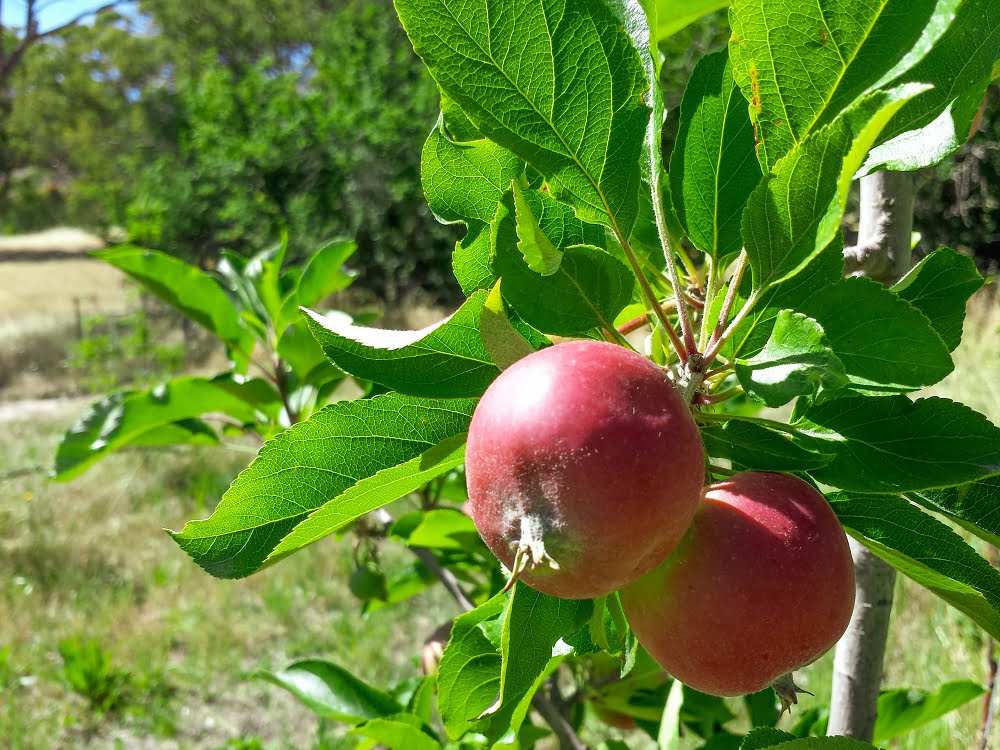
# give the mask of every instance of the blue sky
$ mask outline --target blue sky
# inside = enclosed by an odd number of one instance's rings
[[[66,22],[88,10],[95,9],[107,3],[110,0],[38,0],[36,7],[40,19],[39,28],[43,31]],[[0,17],[0,24],[7,26],[23,27],[25,19],[26,0],[2,0],[2,17]]]

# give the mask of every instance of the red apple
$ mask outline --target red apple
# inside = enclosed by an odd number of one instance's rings
[[[696,690],[720,696],[737,696],[761,690],[794,670],[811,663],[836,643],[850,621],[855,595],[854,569],[846,535],[830,506],[819,492],[800,478],[774,473],[746,472],[709,487],[689,531],[674,553],[657,569],[621,592],[622,607],[638,640],[669,673]]]
[[[491,384],[474,413],[469,432],[466,462],[470,513],[484,541],[505,565],[538,591],[565,598],[586,598],[610,594],[657,566],[672,550],[688,528],[699,501],[704,480],[704,456],[700,436],[688,407],[660,368],[633,351],[608,343],[583,340],[565,343],[533,353],[512,365]]]

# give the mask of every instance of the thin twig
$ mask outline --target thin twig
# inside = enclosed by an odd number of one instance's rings
[[[649,313],[647,312],[632,319],[622,325],[617,327],[618,332],[624,335],[631,333],[649,323]],[[666,300],[661,306],[665,312],[674,310],[677,306],[674,300]]]
[[[463,610],[470,611],[476,607],[462,589],[456,577],[448,569],[441,565],[430,549],[423,547],[409,547],[413,554],[437,577]]]
[[[693,354],[699,352],[694,337],[689,311],[684,301],[683,289],[680,282],[663,207],[663,198],[659,175],[654,173],[650,177],[654,214],[668,272],[668,276],[677,305],[678,316],[687,354]],[[660,146],[657,139],[649,139],[650,145],[650,162],[653,172],[658,162],[656,149]],[[682,361],[686,361],[686,357],[682,357]]]
[[[0,59],[0,88],[7,81],[21,60],[28,48],[40,40],[60,33],[77,24],[88,16],[101,14],[113,9],[120,4],[121,0],[117,0],[103,6],[83,12],[72,18],[68,21],[42,32],[37,31],[37,21],[34,10],[34,3],[27,3],[27,13],[26,26],[23,38],[11,51],[7,59]]]
[[[558,739],[560,750],[587,750],[587,746],[582,741],[565,715],[559,708],[562,702],[557,683],[554,677],[548,680],[548,685],[553,697],[551,700],[540,691],[535,693],[531,702],[553,730]]]
[[[47,471],[47,467],[40,465],[35,465],[9,470],[4,472],[0,472],[0,481],[8,480],[45,472]]]
[[[560,750],[587,750],[586,746],[580,739],[570,723],[559,707],[541,692],[536,692],[532,699],[531,703],[550,726],[559,740]],[[429,549],[421,547],[411,547],[410,549],[428,568],[435,575],[464,611],[470,611],[476,607],[463,591],[454,575],[437,560]],[[553,676],[547,682],[554,695],[558,695],[558,687]]]

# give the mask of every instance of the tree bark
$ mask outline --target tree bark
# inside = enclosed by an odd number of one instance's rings
[[[882,171],[862,178],[860,182],[860,216],[858,242],[857,246],[845,249],[845,272],[849,275],[863,275],[886,284],[893,283],[910,270],[912,255],[910,246],[913,220],[914,190],[912,173]]]
[[[853,539],[850,542],[855,565],[857,588],[854,611],[848,628],[835,650],[831,711],[827,735],[849,737],[868,742],[872,740],[877,714],[877,699],[879,694],[895,581],[895,570]]]
[[[850,543],[855,566],[857,589],[854,612],[847,630],[836,647],[828,735],[850,737],[870,743],[873,735],[896,576],[893,568],[852,539]],[[853,275],[865,275],[887,284],[903,276],[910,268],[914,190],[912,173],[879,172],[861,179],[861,214],[857,247],[845,249],[845,271]]]

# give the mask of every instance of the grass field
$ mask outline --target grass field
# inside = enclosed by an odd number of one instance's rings
[[[41,473],[16,470],[49,464],[58,437],[78,415],[78,403],[19,418],[15,409],[4,412],[0,442],[0,747],[12,750],[138,748],[214,750],[237,738],[270,750],[335,747],[320,741],[317,719],[282,691],[250,676],[257,669],[278,669],[299,657],[318,656],[340,662],[376,684],[387,685],[416,672],[416,659],[424,637],[458,610],[439,588],[407,604],[364,618],[344,585],[352,560],[348,542],[328,539],[249,579],[219,582],[196,567],[161,530],[207,514],[249,455],[220,449],[135,452],[112,456],[71,484],[49,484]],[[899,580],[884,686],[932,689],[947,679],[985,680],[985,639],[973,624],[918,586]],[[971,310],[966,341],[956,354],[957,371],[932,392],[960,399],[1000,422],[1000,299],[983,295]],[[892,745],[905,750],[958,750],[974,747],[981,709],[978,701]],[[816,697],[804,696],[799,712],[829,701],[830,656],[801,673],[801,681]],[[69,686],[66,663],[83,665],[90,656],[88,638],[98,644],[97,656],[111,661],[93,669],[90,702]],[[92,705],[105,694],[120,695],[116,709],[101,715]],[[652,745],[635,737],[628,744],[638,750]]]
[[[276,747],[311,748],[317,719],[278,689],[247,675],[257,669],[279,669],[298,657],[321,656],[348,665],[375,684],[390,684],[414,672],[419,645],[440,622],[458,610],[437,591],[412,606],[392,609],[363,620],[357,603],[344,586],[352,557],[347,543],[330,539],[248,580],[221,581],[211,578],[191,562],[162,531],[162,526],[180,526],[186,519],[205,516],[247,457],[221,450],[135,453],[112,457],[72,484],[50,484],[38,475],[0,480],[0,647],[7,657],[0,657],[0,747],[7,749],[106,748],[121,740],[125,748],[214,748],[233,738],[259,737]],[[71,638],[95,639],[110,656],[114,668],[128,672],[120,708],[100,718],[88,702],[68,688],[58,643]],[[29,422],[3,424],[5,434],[19,437],[4,441],[0,471],[47,462],[71,413]]]

